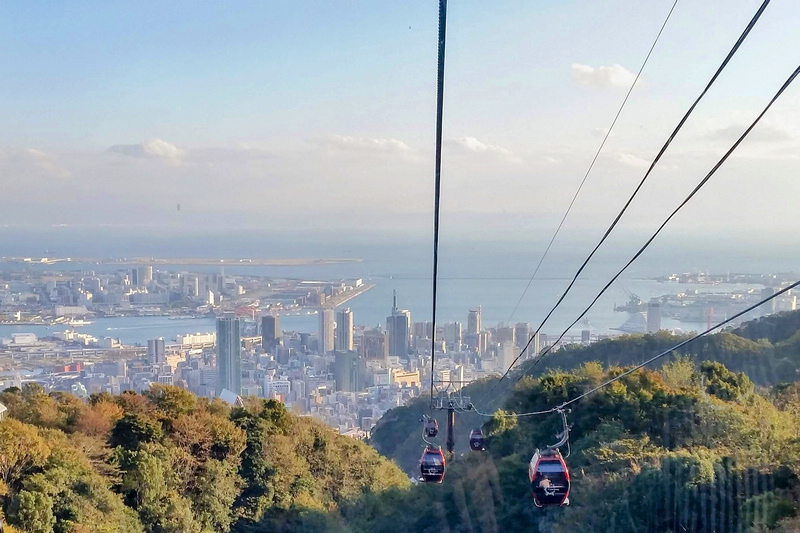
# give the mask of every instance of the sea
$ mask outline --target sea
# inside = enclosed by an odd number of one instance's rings
[[[393,233],[389,235],[279,236],[264,230],[196,232],[186,235],[62,228],[33,231],[6,228],[0,231],[0,254],[4,257],[111,257],[302,258],[351,258],[357,261],[284,266],[227,265],[223,266],[171,265],[163,269],[178,271],[220,272],[230,275],[262,276],[278,279],[334,280],[360,278],[376,286],[345,304],[353,311],[355,324],[369,326],[384,325],[396,290],[398,308],[411,310],[412,322],[432,320],[432,240]],[[468,311],[481,306],[483,327],[524,322],[537,327],[557,301],[598,238],[595,232],[556,241],[533,279],[532,277],[547,244],[542,239],[506,239],[502,235],[440,240],[436,323],[459,321],[466,325]],[[576,335],[587,329],[596,334],[613,334],[628,318],[628,314],[614,311],[614,306],[628,301],[630,293],[645,299],[690,290],[721,292],[761,287],[734,284],[692,285],[655,281],[656,277],[679,272],[752,273],[800,272],[800,245],[793,243],[736,240],[735,236],[695,239],[684,243],[678,235],[656,242],[614,282],[570,333]],[[545,334],[558,334],[584,310],[611,278],[627,262],[645,239],[629,234],[602,247],[585,268],[567,297],[541,329]],[[145,344],[149,338],[163,337],[169,342],[178,334],[214,331],[212,318],[178,319],[167,317],[99,317],[79,330],[99,337],[112,336],[127,344]],[[122,269],[116,264],[64,262],[50,265],[32,265],[27,268],[42,271],[104,272]],[[318,316],[304,313],[281,316],[283,330],[317,332]],[[42,336],[61,327],[0,325],[0,338],[15,332],[32,332]],[[689,323],[663,319],[662,327],[688,331],[705,329],[706,323]],[[19,269],[19,265],[1,263],[0,269]]]

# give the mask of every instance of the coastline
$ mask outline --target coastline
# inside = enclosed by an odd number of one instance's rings
[[[364,259],[358,258],[208,258],[186,257],[175,258],[155,257],[109,258],[39,258],[6,257],[0,258],[0,262],[7,263],[36,264],[48,265],[62,263],[74,263],[116,265],[145,265],[149,266],[164,265],[190,265],[209,266],[240,265],[253,266],[294,266],[340,264],[362,263]]]

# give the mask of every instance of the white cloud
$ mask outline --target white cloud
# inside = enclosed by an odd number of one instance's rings
[[[331,151],[354,152],[381,154],[391,154],[408,156],[412,155],[416,152],[411,146],[400,140],[392,138],[367,138],[342,135],[330,135],[320,139],[312,139],[311,142],[315,143]]]
[[[791,140],[793,136],[789,131],[780,126],[771,124],[759,123],[746,138],[746,142],[774,143]],[[718,141],[735,142],[746,130],[749,124],[742,123],[740,124],[733,124],[712,130],[706,136],[709,140]]]
[[[633,154],[621,152],[613,155],[614,159],[618,162],[624,165],[639,168],[644,168],[649,166],[651,162]]]
[[[590,86],[601,87],[630,87],[636,77],[635,74],[618,64],[614,64],[610,66],[604,66],[594,67],[587,65],[576,63],[572,65],[573,76],[579,83]]]
[[[485,153],[499,156],[513,162],[521,162],[521,158],[517,156],[510,150],[498,145],[485,143],[474,137],[462,137],[458,139],[445,141],[447,144],[465,151],[475,153]]]
[[[173,144],[158,138],[151,138],[140,144],[122,145],[114,145],[109,148],[108,152],[115,153],[137,158],[150,158],[163,159],[174,164],[179,164],[186,152]]]
[[[54,178],[63,179],[71,177],[72,173],[61,165],[54,155],[34,148],[18,149],[7,148],[0,150],[0,177],[24,186],[24,180],[32,178]]]

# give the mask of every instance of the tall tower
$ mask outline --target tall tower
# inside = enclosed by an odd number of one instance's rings
[[[240,321],[231,313],[217,319],[217,385],[216,394],[219,395],[224,388],[238,395],[241,391],[241,348]]]
[[[469,310],[467,325],[467,334],[472,335],[477,335],[481,332],[482,328],[481,319],[481,306],[478,306],[477,309]]]
[[[147,349],[147,359],[149,364],[160,364],[166,362],[165,351],[165,342],[162,336],[162,338],[148,340]]]
[[[335,326],[334,317],[334,311],[331,309],[324,308],[320,310],[319,319],[319,342],[320,352],[323,354],[334,350],[335,344],[335,337],[334,330]]]
[[[336,316],[336,351],[353,351],[353,314],[349,307],[338,312]]]
[[[262,317],[261,322],[262,350],[270,354],[278,342],[282,334],[279,315],[267,315]]]
[[[407,358],[410,341],[411,323],[411,316],[410,311],[397,309],[397,296],[395,290],[393,294],[393,301],[392,314],[387,317],[387,330],[389,334],[389,355]]]

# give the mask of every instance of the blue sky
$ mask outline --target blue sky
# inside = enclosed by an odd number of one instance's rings
[[[0,178],[5,193],[0,200],[0,224],[18,224],[34,210],[37,223],[194,225],[198,224],[269,225],[282,229],[430,227],[432,187],[437,5],[430,0],[395,2],[7,2],[0,5]],[[487,232],[550,230],[566,206],[671,5],[672,1],[451,1],[449,6],[443,183],[443,218],[454,231],[473,225]],[[679,3],[566,228],[590,236],[618,209],[677,120],[700,91],[761,2],[752,0]],[[630,230],[646,231],[689,191],[800,62],[800,4],[774,0],[731,65],[681,135],[626,220]],[[800,87],[792,87],[719,176],[674,225],[681,231],[760,232],[793,223],[800,187],[795,179],[800,156]],[[776,191],[789,201],[766,218],[758,212],[773,203]]]

